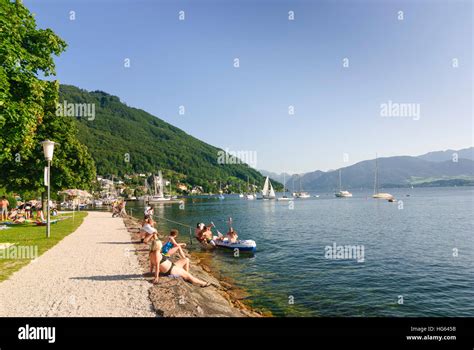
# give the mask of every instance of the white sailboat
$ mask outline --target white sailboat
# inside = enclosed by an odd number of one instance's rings
[[[154,203],[158,203],[169,202],[172,198],[164,195],[164,184],[163,177],[161,172],[160,170],[158,176],[153,175],[154,189],[154,194],[150,196],[148,196],[147,201],[152,204]]]
[[[374,189],[374,193],[372,197],[372,198],[377,199],[393,200],[394,196],[388,193],[381,193],[379,192],[378,175],[378,163],[377,156],[376,154],[375,163],[375,172]]]
[[[270,180],[268,176],[266,178],[262,192],[262,199],[275,199],[276,197],[275,192],[272,185]]]
[[[245,196],[246,199],[249,200],[255,200],[256,198],[255,194],[250,191],[249,178],[248,176],[247,192],[248,191]]]
[[[225,198],[223,194],[223,192],[221,182],[219,182],[219,194],[217,198],[220,200],[224,200]]]
[[[301,176],[302,175],[299,175],[299,179],[300,187],[299,192],[294,192],[293,195],[294,197],[302,199],[309,198],[311,197],[309,193],[304,191],[302,191]]]
[[[352,197],[352,193],[351,193],[348,191],[342,190],[341,172],[341,169],[339,169],[339,192],[336,192],[335,195],[336,197],[341,198],[347,198]]]
[[[239,198],[244,198],[244,195],[241,190],[241,185],[239,182]]]
[[[284,195],[282,197],[278,197],[277,200],[280,201],[289,201],[295,199],[292,197],[288,197],[286,194],[287,190],[286,192],[286,173],[284,173],[284,183],[283,181],[284,189]]]

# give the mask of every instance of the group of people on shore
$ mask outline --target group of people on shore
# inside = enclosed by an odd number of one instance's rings
[[[229,223],[229,230],[226,235],[224,235],[216,229],[218,234],[216,237],[212,232],[212,228],[215,228],[215,224],[211,222],[208,226],[203,223],[198,223],[195,230],[195,237],[202,245],[207,246],[215,247],[217,241],[222,241],[226,240],[230,243],[236,243],[238,239],[238,234],[234,229]]]
[[[141,242],[150,245],[149,251],[150,271],[154,276],[153,283],[158,283],[160,275],[165,276],[171,276],[182,277],[184,280],[201,287],[207,287],[211,284],[194,276],[189,272],[190,266],[190,260],[187,258],[183,249],[187,245],[184,243],[178,243],[177,238],[180,232],[176,229],[172,229],[167,238],[163,242],[159,239],[155,221],[153,219],[152,207],[146,207],[145,212],[144,221],[140,231]],[[174,254],[178,254],[180,258],[172,262],[172,258]]]
[[[23,223],[29,221],[45,222],[43,210],[41,203],[36,201],[32,201],[21,203],[19,202],[15,208],[11,208],[8,200],[5,195],[1,197],[0,203],[1,217],[1,221],[8,221],[17,224]],[[51,216],[56,216],[58,211],[54,208],[51,208]]]
[[[147,203],[144,209],[144,219],[140,231],[140,236],[141,242],[149,245],[150,273],[154,273],[154,278],[153,283],[158,283],[160,275],[167,276],[171,275],[181,277],[187,281],[202,287],[206,287],[211,284],[192,275],[189,271],[190,262],[184,251],[186,243],[178,243],[177,238],[180,232],[176,229],[172,229],[166,239],[162,241],[158,238],[158,233],[154,219],[154,208]],[[229,231],[224,235],[218,231],[212,221],[208,226],[201,222],[197,224],[195,230],[195,237],[201,244],[204,248],[214,248],[217,241],[227,241],[235,244],[238,240],[238,235],[232,226],[232,219],[229,217]],[[217,230],[217,235],[213,235],[212,228]],[[180,256],[179,258],[172,261],[174,255]]]
[[[126,201],[124,200],[115,200],[112,204],[112,217],[124,217],[127,215],[126,210]]]

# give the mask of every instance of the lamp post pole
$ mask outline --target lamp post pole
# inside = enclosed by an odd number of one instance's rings
[[[48,181],[48,185],[47,204],[47,238],[50,238],[51,229],[50,224],[50,214],[51,210],[50,205],[50,189],[51,187],[50,180],[51,160],[48,160],[48,175],[47,173]]]
[[[46,140],[42,142],[42,143],[44,155],[47,162],[47,175],[45,179],[45,182],[47,182],[47,233],[47,238],[49,238],[51,233],[50,228],[50,214],[51,210],[50,205],[51,200],[50,199],[50,190],[51,186],[50,179],[51,163],[53,156],[54,148],[55,144],[54,142],[49,140]]]

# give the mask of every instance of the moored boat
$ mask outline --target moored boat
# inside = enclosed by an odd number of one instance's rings
[[[164,193],[164,184],[163,177],[161,172],[160,170],[158,176],[153,175],[154,190],[154,194],[147,197],[146,199],[148,203],[153,204],[170,202],[172,198],[170,197],[172,196],[165,196]]]
[[[261,194],[262,194],[261,200],[262,199],[275,199],[276,197],[275,192],[272,185],[270,180],[268,176],[267,176],[265,181],[263,189]]]
[[[293,197],[289,197],[285,194],[287,193],[286,188],[286,173],[284,173],[284,179],[283,183],[284,187],[284,195],[282,197],[278,197],[277,200],[280,201],[290,201],[294,199]]]
[[[309,193],[307,192],[296,192],[292,194],[295,196],[293,197],[304,199],[306,198],[310,198],[311,197]]]
[[[339,170],[339,191],[335,193],[335,196],[338,198],[348,198],[352,197],[352,193],[348,192],[350,191],[342,190],[341,169],[339,169]]]
[[[375,172],[374,189],[374,193],[372,196],[372,198],[377,199],[382,199],[389,200],[394,198],[393,195],[392,195],[388,193],[379,192],[378,169],[378,160],[376,155],[375,162]]]
[[[302,176],[300,175],[298,175],[299,179],[299,191],[297,192],[293,192],[293,197],[301,199],[309,198],[312,196],[307,192],[303,191],[302,186],[302,179],[301,181]],[[295,186],[294,185],[294,179],[293,182],[293,191]]]
[[[348,191],[341,191],[343,190],[340,191],[335,193],[335,196],[338,198],[347,198],[352,197],[352,193],[351,193]]]

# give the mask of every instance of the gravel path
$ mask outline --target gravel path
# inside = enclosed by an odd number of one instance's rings
[[[37,259],[12,275],[9,279],[0,284],[0,316],[45,316],[52,317],[73,316],[77,317],[86,316],[129,316],[155,317],[148,295],[150,285],[143,277],[128,233],[121,219],[117,218],[113,219],[110,213],[100,212],[90,212],[79,228]]]

